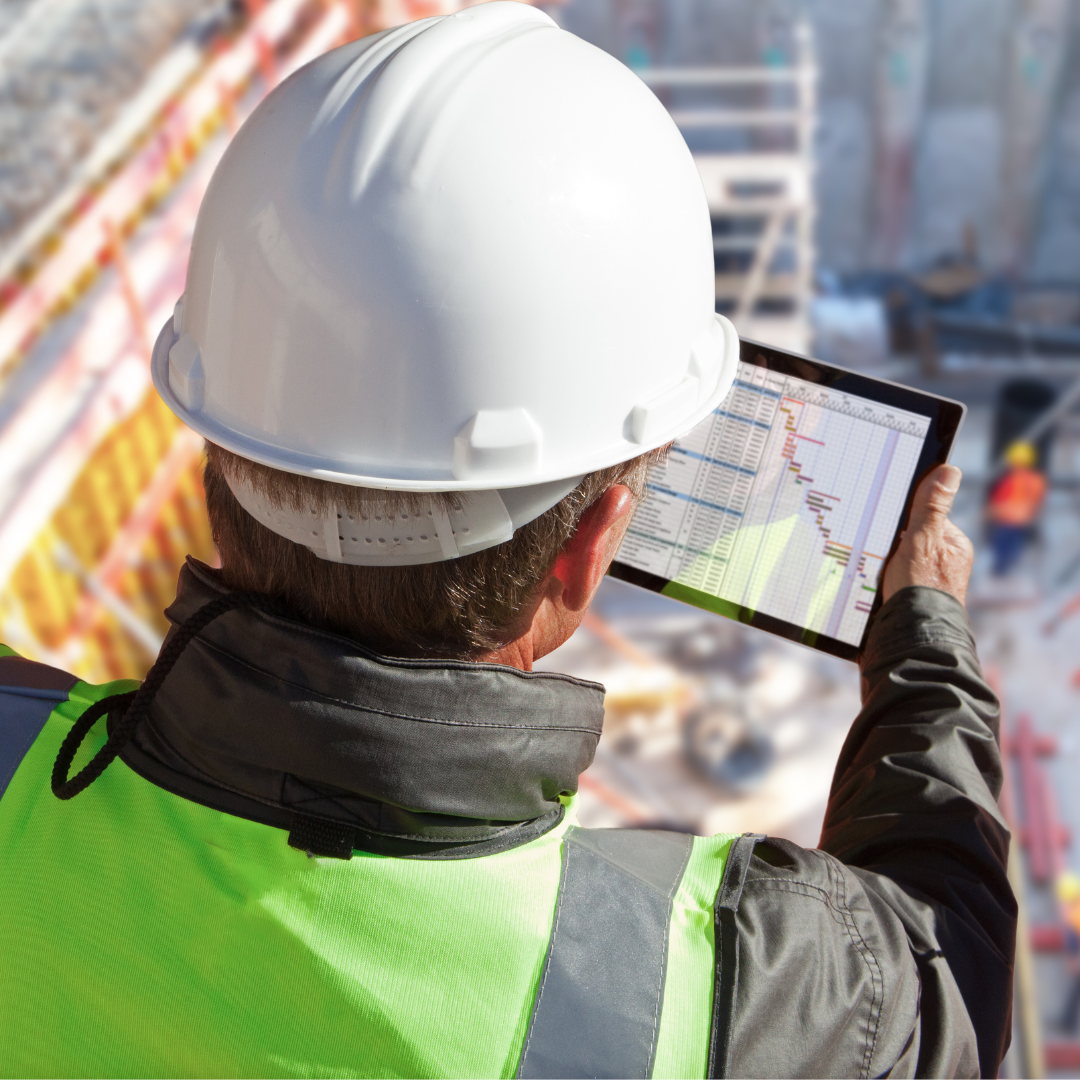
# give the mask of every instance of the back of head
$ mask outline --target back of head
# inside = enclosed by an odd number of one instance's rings
[[[648,469],[660,450],[587,475],[569,494],[539,516],[518,528],[507,542],[455,559],[408,565],[359,566],[332,562],[265,526],[242,507],[230,487],[241,480],[279,505],[308,514],[332,506],[345,539],[370,521],[387,527],[404,544],[430,528],[430,507],[435,501],[450,515],[468,495],[441,493],[426,496],[335,484],[269,469],[209,443],[205,477],[207,507],[215,543],[221,557],[223,583],[234,589],[279,597],[310,624],[351,638],[378,652],[391,656],[472,659],[497,650],[519,636],[530,615],[539,584],[589,506],[613,484],[626,484],[639,499],[644,492]]]

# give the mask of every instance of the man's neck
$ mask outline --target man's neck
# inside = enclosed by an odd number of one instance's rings
[[[532,671],[534,656],[533,638],[531,632],[496,650],[477,658],[478,662],[501,664],[524,671]]]
[[[542,598],[534,610],[528,627],[524,633],[504,646],[475,658],[477,662],[501,664],[525,671],[532,671],[534,662],[552,652],[570,638],[580,624],[587,609],[587,604],[580,610],[569,609],[562,601],[562,587],[560,582],[553,580],[542,591]]]

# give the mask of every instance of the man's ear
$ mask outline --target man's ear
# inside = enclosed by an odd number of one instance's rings
[[[550,573],[562,584],[562,605],[570,611],[583,611],[587,608],[618,549],[635,506],[632,492],[624,485],[615,485],[604,492],[588,509],[582,517],[574,534],[557,557]]]

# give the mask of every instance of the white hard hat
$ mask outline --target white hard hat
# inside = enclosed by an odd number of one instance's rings
[[[569,492],[585,473],[630,459],[686,433],[722,401],[734,380],[739,341],[730,323],[714,312],[713,248],[707,203],[691,154],[665,108],[631,70],[526,4],[503,0],[392,29],[343,46],[306,65],[273,91],[240,129],[216,170],[198,215],[184,296],[153,350],[154,383],[168,405],[190,428],[239,455],[278,469],[346,484],[405,491],[462,491],[461,517],[449,536],[364,538],[355,530],[321,531],[234,484],[244,508],[324,558],[361,563],[436,561],[500,542]]]

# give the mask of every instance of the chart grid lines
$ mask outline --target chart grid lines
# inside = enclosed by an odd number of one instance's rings
[[[619,561],[712,596],[851,644],[859,643],[876,594],[883,558],[891,544],[929,427],[929,418],[743,362],[730,395],[706,421],[675,443],[665,464],[657,467],[622,547]]]

